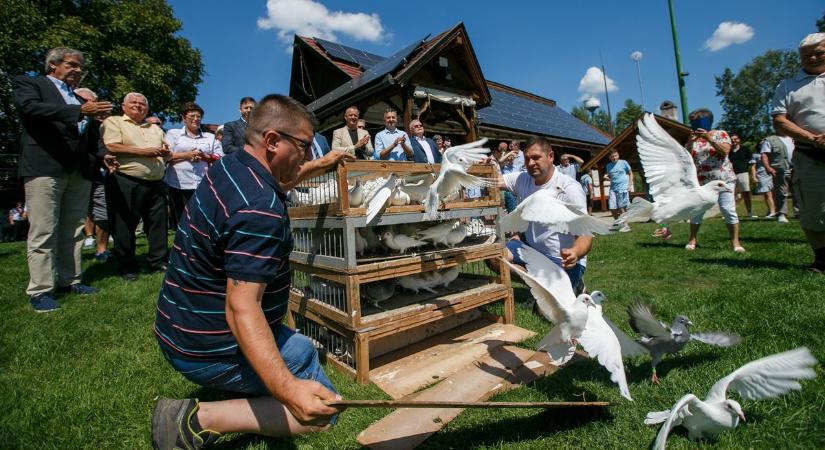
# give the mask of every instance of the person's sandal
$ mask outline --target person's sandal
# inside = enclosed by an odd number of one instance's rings
[[[685,245],[685,249],[689,251],[693,251],[696,250],[697,246],[695,243],[689,243]]]
[[[741,254],[746,253],[746,249],[740,245],[738,246],[734,246],[733,248],[734,252]]]

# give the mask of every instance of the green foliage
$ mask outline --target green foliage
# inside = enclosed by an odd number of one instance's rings
[[[637,104],[630,99],[625,99],[624,108],[617,113],[615,123],[615,131],[618,136],[621,132],[626,128],[634,123],[642,114],[644,112],[641,105]]]
[[[822,18],[817,19],[816,24],[816,26],[818,30],[818,32],[825,32],[825,14],[824,12]]]
[[[794,76],[800,67],[798,52],[789,50],[770,50],[754,59],[735,74],[727,67],[721,75],[715,77],[717,92],[717,96],[721,97],[721,103],[724,113],[719,123],[719,128],[738,133],[743,141],[756,141],[771,133],[771,121],[769,110],[776,86],[783,79]]]
[[[585,278],[588,288],[605,292],[604,314],[627,333],[631,333],[624,308],[638,299],[652,305],[659,318],[668,322],[678,313],[689,316],[697,331],[728,330],[742,334],[743,344],[725,349],[695,343],[659,364],[660,386],[651,385],[649,357],[626,359],[626,371],[633,402],[622,399],[606,371],[593,360],[569,365],[549,377],[492,398],[496,401],[614,401],[607,414],[593,416],[579,411],[493,410],[468,410],[422,444],[423,449],[641,449],[650,447],[658,428],[643,425],[646,412],[667,409],[688,391],[703,396],[714,382],[745,363],[767,355],[806,345],[821,362],[825,357],[825,293],[822,276],[809,275],[802,268],[813,256],[795,220],[790,225],[764,220],[743,220],[739,229],[748,254],[733,254],[723,221],[717,218],[706,220],[699,235],[699,248],[693,253],[684,250],[689,224],[673,224],[674,239],[666,243],[650,237],[655,224],[632,224],[633,232],[595,238]],[[24,293],[27,277],[25,243],[0,244],[1,283],[0,303],[4,308],[3,331],[0,335],[0,407],[4,449],[141,449],[150,447],[150,417],[154,397],[198,397],[205,401],[225,399],[228,395],[195,386],[173,370],[160,353],[152,329],[162,274],[143,274],[135,284],[120,280],[115,264],[94,262],[91,251],[84,251],[85,280],[103,290],[92,297],[62,296],[60,311],[35,315]],[[774,400],[742,401],[748,421],[711,443],[691,443],[681,430],[672,434],[667,448],[756,449],[825,449],[825,373],[819,364],[816,379],[803,381],[801,390]],[[341,414],[338,424],[328,431],[292,439],[274,439],[234,435],[223,437],[217,449],[361,449],[354,438],[390,410],[353,408]],[[363,399],[387,398],[374,385],[360,386],[327,365],[327,373],[344,398]],[[551,325],[524,307],[516,306],[516,323],[539,334],[520,346],[533,349]],[[513,283],[516,302],[526,302],[530,294],[523,284]],[[138,256],[146,254],[146,239],[138,239]],[[758,199],[753,210],[762,216],[768,210]]]
[[[163,0],[0,0],[0,68],[0,141],[0,151],[14,147],[18,133],[15,113],[11,105],[8,79],[19,74],[30,73],[43,74],[43,59],[48,49],[60,46],[75,48],[85,53],[87,74],[81,85],[97,92],[100,98],[118,104],[126,93],[135,91],[144,93],[149,100],[152,112],[167,117],[177,115],[181,104],[195,99],[204,71],[200,51],[193,48],[188,40],[176,35],[181,28],[181,22],[174,17],[170,6]]]
[[[570,112],[573,116],[607,133],[610,133],[610,119],[607,114],[603,109],[599,109],[592,115],[582,106],[574,106]]]

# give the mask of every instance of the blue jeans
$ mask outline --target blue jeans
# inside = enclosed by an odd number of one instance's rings
[[[194,383],[209,388],[258,396],[272,396],[242,353],[224,361],[195,361],[181,358],[163,351],[165,357],[174,368],[186,378]],[[333,392],[337,392],[324,372],[319,360],[317,350],[308,338],[279,323],[275,334],[277,347],[285,364],[292,374],[298,378],[317,381]],[[337,416],[329,422],[334,424]]]
[[[575,267],[565,270],[570,280],[574,292],[578,294],[583,286],[583,277],[586,270],[586,267],[579,262]],[[528,246],[523,241],[512,239],[507,242],[506,247],[509,249],[513,256],[513,262],[522,265],[526,265],[526,262],[521,259],[517,250],[523,246]],[[562,267],[561,259],[550,255],[544,255],[559,267]]]

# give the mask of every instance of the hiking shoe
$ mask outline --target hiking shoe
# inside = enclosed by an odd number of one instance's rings
[[[180,400],[161,398],[155,404],[152,417],[152,445],[155,450],[200,449],[212,444],[218,440],[220,433],[202,429],[197,419],[197,414],[199,407],[199,400],[193,398]]]
[[[777,217],[777,222],[780,223],[788,223],[789,221],[785,215],[780,215],[778,216]]]
[[[64,294],[69,294],[69,293],[81,295],[91,295],[99,292],[99,289],[86,285],[77,283],[69,286],[58,287],[58,292]]]
[[[35,295],[30,297],[30,303],[35,312],[41,313],[48,312],[60,309],[60,304],[51,292],[46,293]]]

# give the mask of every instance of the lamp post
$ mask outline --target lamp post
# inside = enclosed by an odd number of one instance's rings
[[[641,102],[642,110],[645,111],[645,105],[644,94],[641,76],[640,69],[640,61],[644,55],[640,51],[636,51],[631,54],[631,60],[635,61],[637,72],[637,76],[639,84],[641,97]]]
[[[673,9],[672,0],[668,0],[668,4],[673,41],[678,83],[679,85],[681,104],[682,109],[683,123],[689,124],[686,88],[684,77],[690,74],[682,71],[678,41],[675,23],[675,17]]]

